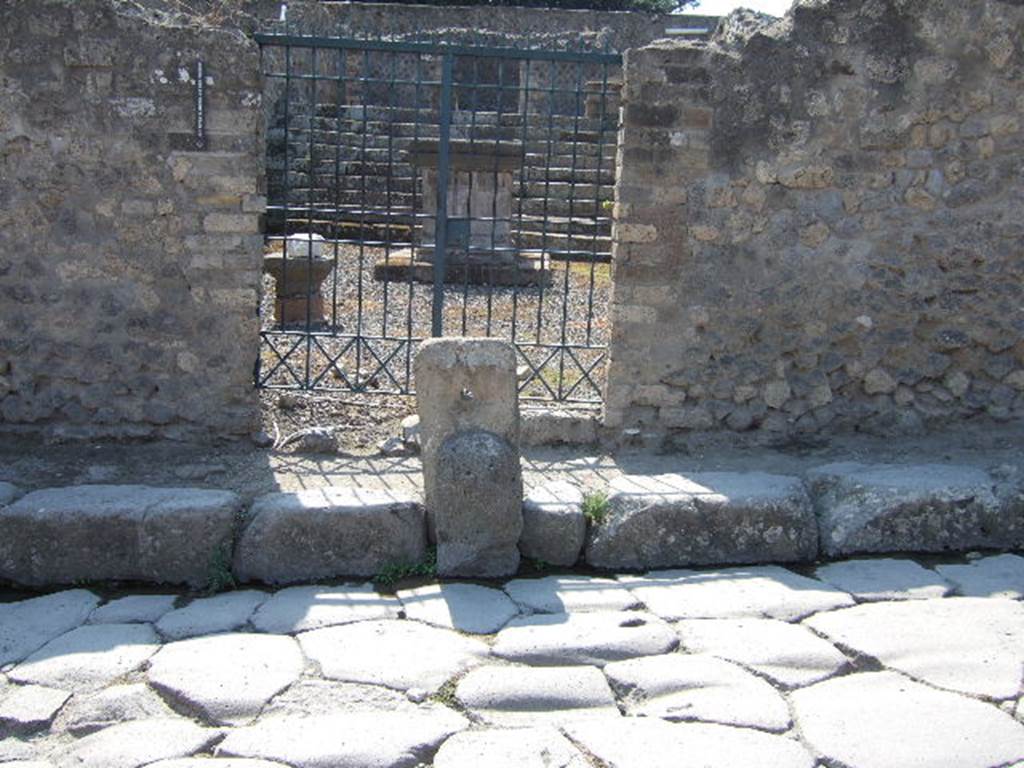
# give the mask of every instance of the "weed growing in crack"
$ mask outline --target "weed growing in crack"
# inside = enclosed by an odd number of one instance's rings
[[[411,577],[426,577],[437,578],[437,554],[435,548],[430,548],[426,558],[418,564],[411,565],[405,564],[391,564],[384,567],[378,574],[373,577],[373,583],[383,587],[390,588],[403,579]]]
[[[586,494],[583,499],[582,506],[582,511],[587,520],[594,525],[599,525],[604,522],[609,513],[609,499],[608,494],[604,491],[593,491]]]
[[[232,545],[230,541],[224,541],[217,547],[212,556],[208,567],[206,593],[210,595],[234,589],[237,585],[232,570]]]

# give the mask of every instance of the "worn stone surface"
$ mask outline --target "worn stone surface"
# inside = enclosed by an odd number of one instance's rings
[[[284,763],[255,759],[242,758],[234,759],[218,759],[214,768],[288,768]],[[163,760],[150,764],[151,768],[210,768],[208,759],[200,758],[181,758],[177,759]]]
[[[185,708],[195,711],[204,719],[218,725],[245,725],[258,715],[270,698],[296,681],[303,670],[304,660],[297,644],[292,638],[251,634],[224,634],[181,641],[165,645],[150,661],[147,676],[151,684]]]
[[[427,544],[426,522],[422,506],[412,499],[386,491],[372,491],[347,487],[330,487],[265,495],[254,502],[234,554],[234,570],[239,580],[281,584],[345,576],[373,576],[389,565],[418,564],[425,557]]]
[[[623,585],[613,579],[585,576],[548,576],[534,579],[516,579],[505,583],[505,591],[525,612],[538,613],[561,613],[595,611],[600,610],[621,611],[636,607],[640,603]]]
[[[63,706],[71,695],[68,691],[42,686],[29,685],[12,688],[4,694],[0,690],[0,734],[6,735],[30,733],[48,727],[59,709]]]
[[[90,591],[75,589],[56,593],[15,603],[0,604],[0,666],[22,660],[51,640],[84,623],[101,600]]]
[[[252,618],[252,624],[258,631],[273,633],[293,633],[365,620],[396,618],[401,608],[400,602],[395,598],[378,594],[372,584],[350,584],[337,587],[315,586],[291,587],[277,592],[264,603]]]
[[[520,421],[520,433],[521,444],[526,447],[568,445],[577,446],[587,446],[598,442],[599,421],[593,414],[567,411],[550,408],[531,408],[522,410]]]
[[[51,756],[57,768],[136,768],[164,759],[190,756],[210,745],[218,737],[218,731],[198,726],[191,722],[180,718],[142,720],[115,725],[80,739],[71,747],[58,747]]]
[[[89,619],[89,623],[97,624],[108,623],[152,623],[156,622],[173,609],[177,596],[172,594],[165,595],[131,595],[113,600],[95,610]]]
[[[971,467],[944,465],[867,465],[855,463],[839,463],[818,468],[807,474],[819,519],[823,553],[833,557],[857,553],[909,551],[924,552],[955,551],[984,546],[1001,547],[1024,544],[1024,508],[1005,505],[994,493],[995,481],[985,472]]]
[[[650,610],[668,621],[690,618],[727,618],[766,617],[794,621],[810,614],[854,604],[850,596],[827,585],[776,566],[759,566],[747,568],[733,568],[702,572],[683,570],[652,572],[641,577],[624,576],[618,578]]]
[[[954,765],[960,768],[988,768],[1024,758],[1024,729],[1009,716],[989,704],[925,686],[891,672],[856,674],[817,684],[791,694],[795,715],[805,739],[822,755],[851,768],[882,768],[895,765],[913,765],[928,768],[943,768]]]
[[[20,584],[39,586],[103,580],[132,580],[205,586],[217,552],[230,538],[235,516],[242,502],[233,492],[182,488],[154,488],[143,486],[86,485],[35,491],[0,510],[0,578]]]
[[[338,627],[331,627],[301,634],[298,638],[306,657],[320,665],[323,676],[333,680],[381,685],[402,690],[417,689],[435,691],[451,677],[476,665],[488,654],[488,647],[479,641],[461,636],[452,631],[406,621],[366,621]]]
[[[620,717],[613,694],[600,670],[593,667],[562,667],[528,668],[508,666],[485,666],[470,671],[458,684],[455,695],[460,703],[484,722],[497,725],[517,726],[562,723],[576,719],[594,717]]]
[[[692,723],[673,724],[648,718],[624,718],[613,722],[602,721],[574,723],[567,726],[565,731],[570,738],[611,768],[732,768],[743,765],[756,765],[765,768],[813,768],[815,760],[798,742],[783,737],[750,730],[714,724]]]
[[[0,482],[0,508],[11,503],[17,499],[21,494],[20,489],[14,484],[7,482]]]
[[[999,699],[1015,697],[1020,691],[1021,668],[1024,663],[1024,605],[1017,601],[970,598],[948,598],[939,600],[870,604],[814,616],[804,621],[807,626],[848,647],[877,659],[887,667],[942,688]]]
[[[951,585],[934,571],[925,568],[912,561],[886,558],[867,560],[851,560],[828,564],[815,569],[815,577],[853,595],[861,601],[870,601],[905,599],[925,599],[943,597],[951,591]]]
[[[244,626],[253,616],[254,611],[270,597],[265,593],[253,590],[244,590],[194,600],[185,606],[165,614],[156,624],[156,629],[164,638],[175,640],[204,635],[232,631]]]
[[[765,681],[733,664],[710,655],[673,653],[612,663],[603,668],[608,680],[624,702],[627,715],[661,718],[672,721],[702,721],[774,731],[785,731],[790,725],[789,711],[785,700]]]
[[[500,590],[472,584],[451,583],[430,585],[413,589],[399,591],[397,595],[408,618],[438,626],[475,634],[490,634],[496,632],[520,612],[514,603]]]
[[[465,719],[453,712],[418,715],[390,713],[356,713],[307,717],[274,717],[251,726],[233,730],[218,747],[219,755],[253,757],[284,761],[296,768],[318,768],[329,765],[339,768],[410,768],[425,761],[448,736],[465,728],[468,724]]]
[[[77,692],[85,692],[106,686],[119,677],[139,667],[157,650],[158,637],[150,626],[135,624],[109,624],[105,625],[90,625],[79,627],[49,642],[7,673],[11,680],[23,683],[32,683]]]
[[[585,541],[587,522],[582,512],[583,494],[576,486],[565,481],[555,481],[533,489],[523,501],[523,528],[519,544],[520,552],[526,557],[552,565],[571,566],[578,560]]]
[[[607,518],[590,529],[585,556],[589,565],[607,569],[639,569],[694,565],[812,560],[817,554],[817,532],[814,516],[802,483],[796,478],[755,472],[751,473],[708,473],[693,475],[622,476],[611,481]]]
[[[652,614],[638,612],[609,612],[570,614],[541,614],[515,619],[498,634],[492,649],[494,655],[511,661],[541,665],[589,665],[602,666],[609,662],[671,651],[678,643],[677,637],[667,624]]]
[[[978,559],[966,564],[945,564],[936,566],[936,571],[955,585],[956,593],[963,596],[988,597],[1024,598],[1024,557],[1011,554],[1003,554]]]
[[[316,679],[303,678],[286,690],[272,699],[263,710],[263,716],[281,716],[286,715],[313,716],[328,713],[389,711],[406,712],[416,712],[421,707],[414,703],[402,692],[380,686]]]
[[[589,768],[590,764],[583,755],[560,733],[550,726],[509,730],[488,730],[466,731],[454,735],[444,742],[434,759],[434,768],[476,768],[483,765],[495,768]]]
[[[847,659],[837,648],[804,627],[773,619],[693,619],[678,622],[674,625],[680,637],[682,649],[696,653],[707,653],[742,664],[781,686],[789,688],[804,686],[829,677],[846,667]]]
[[[93,694],[78,695],[61,711],[55,722],[55,730],[65,730],[77,736],[82,736],[121,723],[136,720],[156,719],[173,717],[174,713],[150,687],[142,682],[122,685],[115,685]]]
[[[0,761],[7,763],[21,761],[32,761],[37,755],[37,750],[33,745],[17,738],[0,739]]]

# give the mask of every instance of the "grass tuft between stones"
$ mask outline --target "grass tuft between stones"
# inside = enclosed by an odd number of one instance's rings
[[[599,525],[607,519],[610,507],[608,493],[602,490],[588,492],[584,497],[582,504],[582,510],[583,514],[590,523],[595,525]]]
[[[391,588],[404,579],[412,577],[422,577],[437,578],[437,555],[436,548],[430,548],[425,559],[417,564],[390,564],[386,566],[377,574],[372,579],[375,584],[387,588]]]

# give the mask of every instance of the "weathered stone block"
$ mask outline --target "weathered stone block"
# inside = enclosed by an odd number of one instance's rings
[[[4,506],[13,502],[21,495],[21,493],[17,486],[6,482],[0,482],[0,507]]]
[[[523,411],[521,415],[520,430],[521,445],[526,446],[576,445],[580,446],[594,444],[598,438],[598,420],[594,414],[542,408]]]
[[[584,544],[586,533],[586,520],[582,511],[583,494],[576,486],[564,481],[556,481],[540,487],[531,492],[523,502],[523,529],[519,544],[520,551],[524,556],[553,565],[571,566],[576,563]]]
[[[1011,548],[1024,546],[1024,506],[1014,498],[1004,499],[997,495],[994,480],[983,470],[966,466],[930,464],[920,465],[870,465],[848,462],[823,466],[808,472],[808,483],[821,530],[822,553],[832,557],[856,553],[879,552],[928,552],[955,551],[978,547]]]
[[[195,586],[205,586],[219,549],[230,540],[235,517],[242,503],[236,494],[224,491],[183,488],[153,488],[145,486],[88,485],[35,491],[0,511],[0,579],[32,587],[100,580],[134,580],[162,583],[185,583]]]
[[[290,583],[343,576],[372,576],[388,565],[418,563],[424,559],[427,545],[424,509],[416,501],[384,491],[329,487],[285,493],[273,493],[256,499],[235,552],[234,571],[241,581],[254,580],[272,584]]]
[[[586,550],[586,562],[594,567],[639,569],[694,565],[804,561],[817,555],[817,526],[808,496],[799,478],[761,473],[720,473],[690,475],[624,476],[613,480],[606,519],[590,529]]]

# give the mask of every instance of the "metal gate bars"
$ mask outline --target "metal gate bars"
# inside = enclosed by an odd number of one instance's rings
[[[522,398],[566,402],[599,402],[609,330],[610,236],[621,61],[616,53],[522,49],[394,40],[365,40],[260,33],[267,114],[267,247],[257,387],[412,394],[415,346],[427,336],[474,335],[506,338],[515,344],[520,360],[520,394]]]

